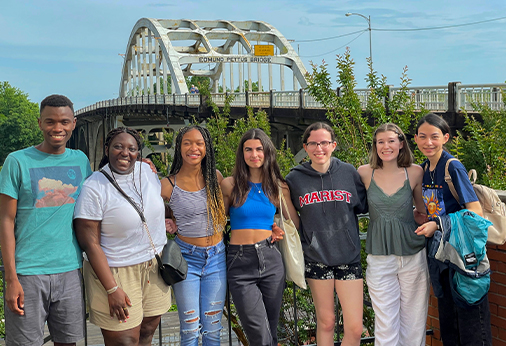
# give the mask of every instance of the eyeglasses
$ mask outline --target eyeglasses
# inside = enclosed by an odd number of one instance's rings
[[[325,149],[332,143],[334,142],[330,141],[322,141],[320,142],[308,142],[306,143],[306,147],[311,150],[316,149],[317,146],[320,146],[320,148]]]

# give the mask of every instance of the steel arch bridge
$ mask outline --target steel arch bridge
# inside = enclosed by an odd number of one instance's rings
[[[120,97],[154,94],[168,94],[168,88],[162,85],[170,80],[172,93],[185,94],[189,92],[184,77],[195,76],[205,76],[211,79],[214,91],[218,93],[219,78],[224,91],[229,90],[234,91],[236,84],[239,92],[245,91],[243,80],[247,80],[249,91],[251,91],[253,81],[257,80],[262,91],[262,65],[268,65],[269,90],[273,90],[272,65],[280,65],[279,89],[285,91],[285,68],[291,69],[293,76],[293,90],[307,87],[305,76],[307,72],[302,62],[289,42],[275,27],[263,21],[183,20],[141,18],[135,25],[130,35],[125,53],[119,92]],[[252,64],[257,66],[256,77],[252,72]],[[226,64],[229,68],[228,77],[226,71]],[[238,76],[237,85],[234,75]],[[261,52],[267,48],[267,53]]]

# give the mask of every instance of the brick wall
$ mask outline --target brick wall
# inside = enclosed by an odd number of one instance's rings
[[[491,284],[489,292],[489,298],[491,317],[491,328],[493,340],[493,346],[506,346],[506,244],[499,246],[487,246],[487,254],[489,259],[492,272],[491,279]],[[427,337],[426,345],[437,346],[442,346],[439,327],[439,323],[437,305],[437,300],[434,296],[431,287],[427,324],[427,328],[433,329],[435,335]],[[496,190],[497,193],[501,200],[506,203],[506,191]]]
[[[489,292],[489,297],[491,316],[491,326],[493,341],[493,346],[506,346],[506,244],[499,246],[488,246],[487,249],[488,259],[489,257],[492,272],[491,279],[491,284]],[[442,346],[440,335],[438,314],[437,305],[437,300],[431,289],[431,293],[430,297],[427,324],[427,328],[434,330],[434,335],[427,337],[426,345],[437,346]]]

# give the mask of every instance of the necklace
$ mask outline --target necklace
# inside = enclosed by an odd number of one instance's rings
[[[138,205],[141,211],[144,212],[144,205],[143,200],[142,189],[139,190],[136,185],[135,180],[135,165],[134,168],[131,173],[127,174],[132,176],[132,182],[134,189],[134,193],[139,197],[140,203],[139,203],[133,198],[129,196],[130,199],[137,205]],[[117,182],[115,175],[112,169],[111,168],[111,173],[114,180]],[[141,177],[139,177],[140,182],[142,185],[141,178]]]
[[[262,193],[262,189],[259,189],[256,183],[251,182],[251,183],[255,188],[256,191],[260,194]],[[258,183],[259,184],[261,185],[261,183]]]
[[[433,186],[434,183],[436,170],[436,169],[435,169],[432,171],[429,170],[429,175]]]

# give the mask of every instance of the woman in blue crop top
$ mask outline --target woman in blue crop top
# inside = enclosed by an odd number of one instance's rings
[[[162,180],[162,196],[169,206],[176,223],[171,222],[167,227],[171,233],[178,232],[175,240],[181,248],[182,253],[188,264],[187,278],[173,286],[179,313],[181,345],[197,346],[201,334],[203,346],[219,346],[222,314],[226,293],[226,260],[222,232],[226,221],[226,217],[220,185],[222,178],[221,173],[215,169],[214,151],[209,131],[201,126],[189,126],[180,130],[176,140],[174,159],[169,176]]]
[[[260,129],[251,129],[242,136],[236,155],[236,161],[233,176],[223,180],[222,185],[225,208],[230,212],[231,236],[227,257],[227,272],[229,287],[236,308],[250,345],[261,346],[277,346],[277,327],[285,282],[285,273],[281,255],[274,241],[279,240],[281,235],[273,232],[273,227],[276,232],[280,229],[272,222],[279,203],[279,189],[280,185],[289,210],[284,212],[287,218],[289,213],[291,218],[298,226],[298,217],[290,199],[290,191],[281,174],[276,159],[276,150],[270,138]]]

